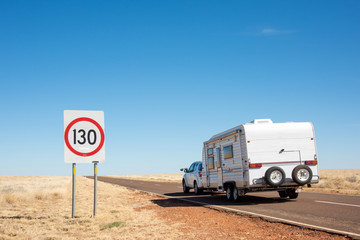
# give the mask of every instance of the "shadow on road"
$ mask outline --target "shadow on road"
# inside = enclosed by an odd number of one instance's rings
[[[190,193],[186,194],[179,192],[174,193],[167,193],[163,195],[171,197],[173,198],[167,199],[161,199],[153,200],[154,203],[160,206],[165,207],[191,206],[208,205],[234,206],[245,206],[254,205],[275,204],[279,204],[287,202],[292,202],[292,200],[286,199],[276,198],[272,198],[256,196],[247,195],[240,198],[239,201],[229,201],[225,198],[224,194],[215,193],[203,195],[195,195]]]
[[[206,192],[202,194],[198,195],[196,195],[192,192],[187,193],[179,192],[175,192],[173,193],[167,193],[163,194],[166,196],[175,197],[187,197],[185,196],[194,197],[200,197],[204,196],[202,197],[216,196],[216,195],[220,196],[224,196],[224,194],[223,193],[213,192]]]

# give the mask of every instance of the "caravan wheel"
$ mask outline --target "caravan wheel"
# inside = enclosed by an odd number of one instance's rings
[[[227,185],[226,190],[226,196],[227,200],[233,200],[233,189],[232,185],[228,184],[230,185]]]
[[[238,201],[239,199],[239,192],[237,188],[235,187],[234,186],[233,195],[233,199],[234,201]]]
[[[287,194],[288,194],[290,199],[296,199],[298,196],[298,192],[297,194],[296,189],[289,189],[288,191],[287,189]]]
[[[278,191],[280,198],[287,198],[289,196],[286,191]]]
[[[297,165],[299,166],[295,167],[292,173],[293,182],[294,181],[301,186],[311,182],[313,175],[313,174],[311,170],[308,166],[304,165]]]

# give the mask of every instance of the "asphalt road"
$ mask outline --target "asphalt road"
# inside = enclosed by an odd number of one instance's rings
[[[293,200],[280,198],[277,192],[269,192],[249,193],[238,202],[231,202],[226,200],[224,194],[212,193],[205,193],[201,195],[195,195],[191,192],[187,194],[182,193],[182,187],[180,183],[159,182],[155,182],[132,180],[104,177],[99,176],[97,180],[116,184],[131,188],[163,195],[169,198],[174,198],[187,201],[196,204],[201,204],[222,210],[233,211],[247,215],[258,216],[274,221],[285,222],[317,229],[323,229],[332,232],[342,233],[360,239],[360,196],[302,192],[297,199]]]

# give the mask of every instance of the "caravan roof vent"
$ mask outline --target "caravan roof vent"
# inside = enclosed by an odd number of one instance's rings
[[[256,119],[251,122],[252,123],[257,124],[272,123],[273,123],[271,119]]]

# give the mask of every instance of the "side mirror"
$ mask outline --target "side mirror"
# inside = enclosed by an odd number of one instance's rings
[[[181,168],[180,171],[185,171],[183,172],[188,173],[189,172],[187,168]]]

